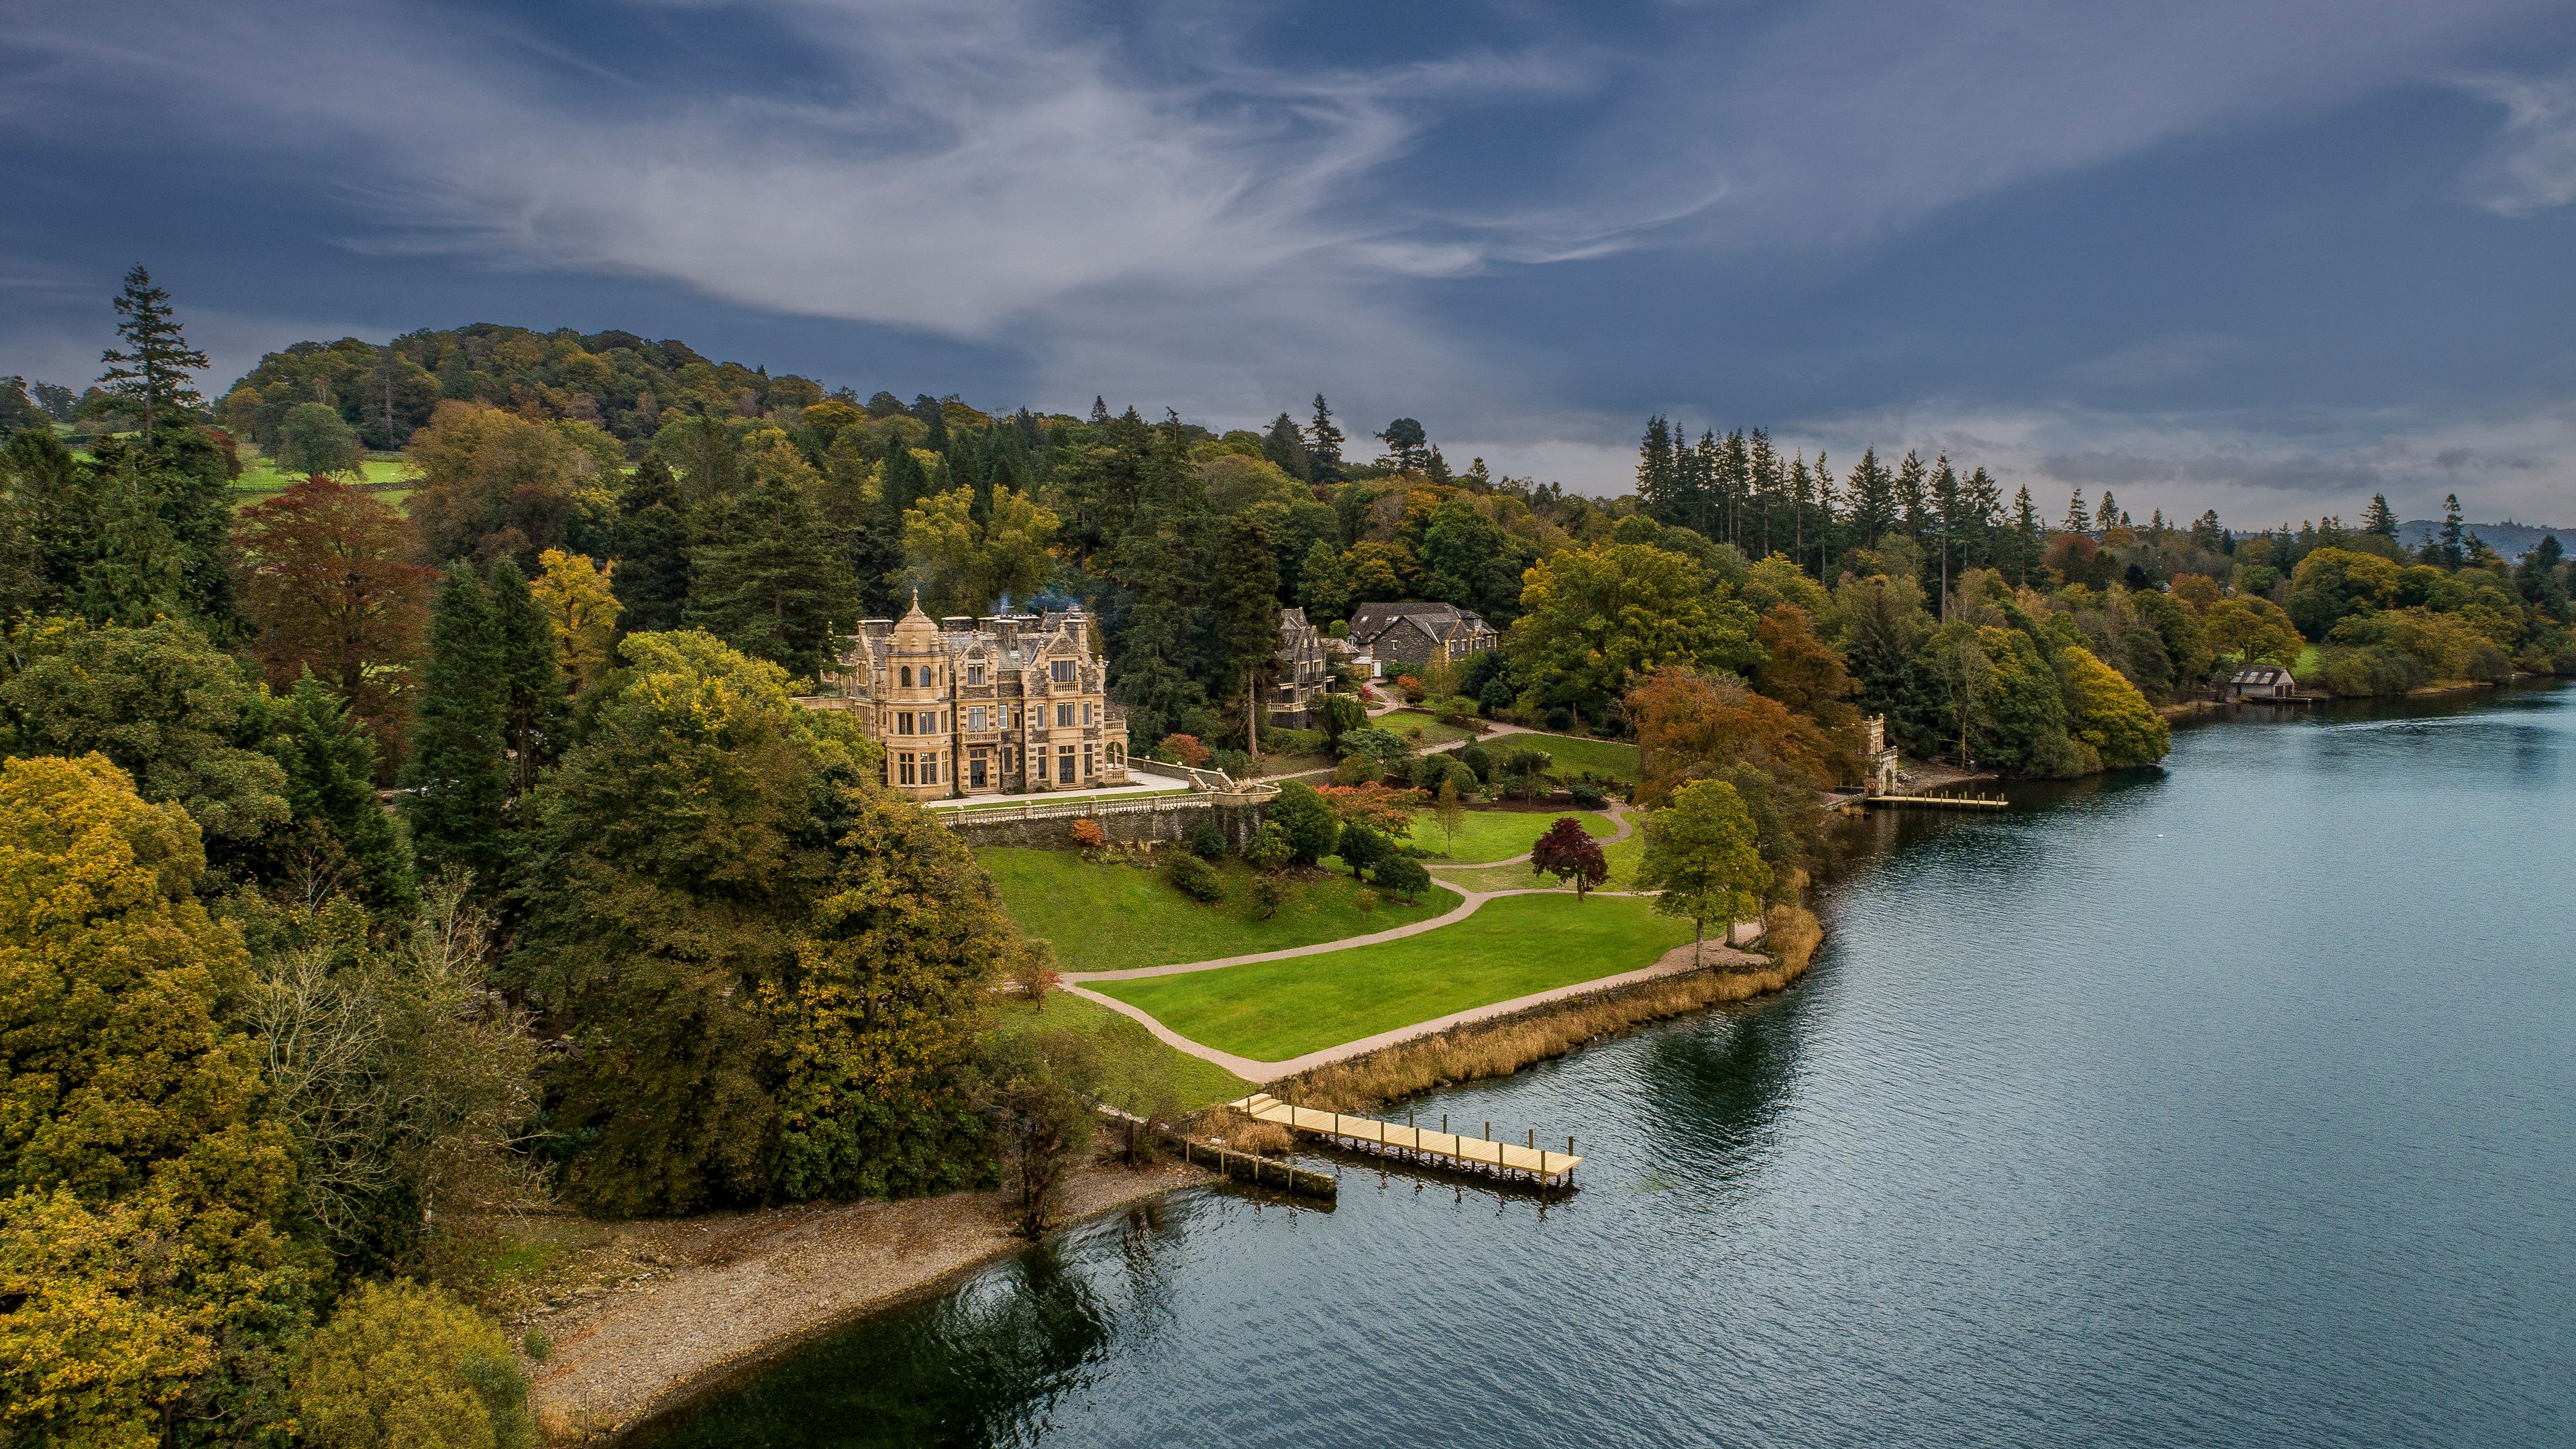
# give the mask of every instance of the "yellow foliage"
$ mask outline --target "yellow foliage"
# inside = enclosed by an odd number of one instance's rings
[[[541,553],[542,575],[531,584],[531,593],[547,616],[558,645],[562,669],[584,689],[597,682],[609,667],[621,607],[611,588],[615,561],[599,567],[587,556],[549,548]]]
[[[344,1301],[330,1323],[310,1340],[293,1378],[303,1442],[321,1449],[520,1449],[535,1442],[525,1406],[526,1381],[498,1328],[435,1287],[398,1282],[363,1284]]]

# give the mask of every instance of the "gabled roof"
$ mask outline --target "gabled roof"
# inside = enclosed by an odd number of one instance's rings
[[[1401,623],[1413,624],[1434,639],[1447,639],[1461,624],[1472,631],[1489,631],[1490,627],[1475,613],[1447,603],[1422,601],[1363,603],[1354,609],[1350,622],[1350,637],[1364,642],[1373,641]]]

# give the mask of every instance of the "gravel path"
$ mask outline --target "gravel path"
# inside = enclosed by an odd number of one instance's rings
[[[574,1443],[622,1431],[750,1363],[945,1283],[957,1274],[1027,1246],[1009,1228],[1004,1200],[996,1193],[955,1193],[926,1199],[817,1205],[622,1227],[632,1236],[647,1237],[676,1266],[534,1320],[554,1341],[548,1360],[534,1374],[530,1408],[549,1443]],[[1097,1165],[1076,1175],[1067,1191],[1067,1221],[1111,1211],[1172,1189],[1214,1179],[1198,1170],[1167,1162],[1139,1170]]]

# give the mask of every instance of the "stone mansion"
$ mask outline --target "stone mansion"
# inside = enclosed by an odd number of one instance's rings
[[[901,620],[868,619],[823,674],[813,707],[851,712],[884,748],[887,784],[914,800],[1071,789],[1128,783],[1126,716],[1107,698],[1106,665],[1091,654],[1091,619],[1078,608],[1036,616],[951,617],[933,621],[916,600]]]

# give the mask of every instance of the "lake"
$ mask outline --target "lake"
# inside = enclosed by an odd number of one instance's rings
[[[2164,770],[2015,792],[2016,810],[1992,815],[1875,814],[1848,830],[1820,902],[1832,935],[1817,970],[1779,998],[1643,1030],[1503,1080],[1418,1098],[1416,1112],[1580,1142],[1583,1191],[1554,1206],[1345,1162],[1339,1206],[1322,1212],[1217,1189],[1189,1191],[981,1271],[947,1296],[860,1324],[657,1426],[649,1445],[1747,1445],[2542,1445],[2576,1441],[2576,688],[2231,720],[2182,730]]]

